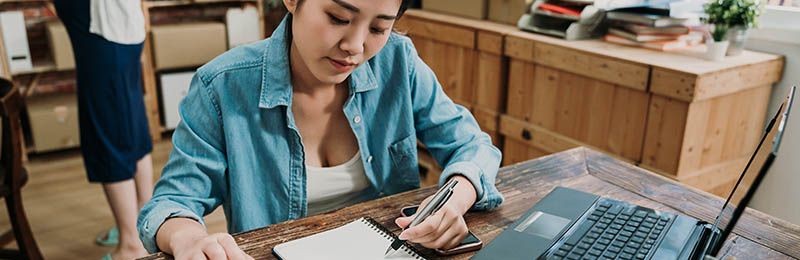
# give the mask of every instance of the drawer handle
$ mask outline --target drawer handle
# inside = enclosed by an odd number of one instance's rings
[[[525,129],[523,129],[521,134],[523,139],[527,141],[531,140],[531,134],[529,130]]]

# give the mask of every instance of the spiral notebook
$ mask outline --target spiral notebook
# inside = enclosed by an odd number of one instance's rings
[[[400,260],[404,259],[425,260],[413,247],[404,244],[396,253],[384,258],[384,253],[397,236],[369,217],[364,217],[337,228],[280,244],[273,248],[273,252],[281,259],[286,260],[309,259],[346,259],[359,260],[392,259]]]

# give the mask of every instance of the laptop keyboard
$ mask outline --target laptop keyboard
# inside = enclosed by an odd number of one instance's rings
[[[572,260],[589,259],[646,259],[657,245],[661,235],[667,227],[674,215],[666,213],[658,213],[653,210],[628,203],[609,199],[601,198],[594,208],[572,234],[557,249],[553,250],[547,255],[546,259],[568,259]]]

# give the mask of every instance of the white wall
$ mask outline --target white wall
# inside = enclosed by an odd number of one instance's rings
[[[769,214],[794,223],[800,225],[800,104],[800,97],[796,97],[795,103],[791,111],[777,158],[771,169],[768,173],[750,205],[752,207]],[[771,118],[779,105],[783,100],[789,88],[793,85],[800,87],[800,8],[769,8],[762,17],[760,27],[752,31],[746,45],[748,49],[784,55],[785,59],[784,73],[781,81],[774,87],[767,118]]]

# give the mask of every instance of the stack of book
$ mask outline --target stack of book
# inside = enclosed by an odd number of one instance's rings
[[[692,19],[671,17],[667,15],[649,13],[640,9],[623,10],[608,12],[606,17],[610,22],[610,26],[608,32],[604,37],[605,41],[624,45],[635,46],[664,51],[673,50],[683,48],[701,43],[703,38],[703,33],[692,31],[688,25],[693,23]]]
[[[603,20],[604,12],[592,6],[593,0],[536,0],[531,5],[528,11],[519,20],[517,26],[521,29],[534,32],[546,34],[570,40],[584,39],[602,35],[603,31],[597,29]]]

